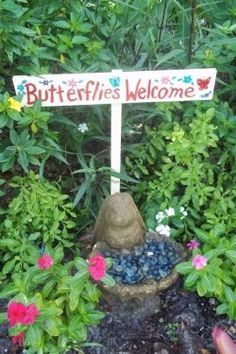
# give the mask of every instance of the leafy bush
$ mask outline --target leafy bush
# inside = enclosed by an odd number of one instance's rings
[[[212,101],[214,102],[201,103],[187,105],[183,116],[179,106],[179,111],[173,112],[173,104],[163,105],[164,113],[168,112],[167,120],[162,118],[161,106],[157,107],[157,121],[159,121],[158,129],[144,126],[143,143],[133,147],[126,159],[127,168],[129,172],[139,179],[138,185],[133,188],[135,199],[141,206],[144,217],[149,227],[153,228],[154,217],[158,212],[170,207],[175,208],[186,207],[188,214],[184,229],[182,229],[182,237],[191,236],[194,226],[209,230],[215,227],[221,227],[223,232],[232,233],[235,227],[234,206],[235,202],[235,194],[234,190],[235,176],[233,172],[235,168],[235,157],[234,153],[235,143],[231,137],[235,133],[236,121],[228,105]],[[176,229],[175,236],[181,235]]]
[[[82,352],[81,347],[86,344],[87,336],[87,327],[90,325],[96,325],[105,315],[96,309],[100,296],[100,292],[95,283],[89,279],[90,274],[88,262],[79,257],[63,265],[60,262],[64,256],[62,248],[55,250],[46,247],[47,256],[52,261],[50,265],[45,263],[45,267],[39,267],[40,258],[38,261],[38,266],[31,267],[24,273],[19,274],[15,273],[13,280],[10,284],[6,285],[0,293],[0,298],[11,298],[8,308],[8,316],[2,313],[1,322],[10,321],[9,335],[13,337],[13,342],[19,344],[23,342],[28,354],[39,353],[52,353],[56,354],[65,353],[71,349]],[[11,304],[15,304],[20,307],[24,307],[20,314],[14,313],[12,317],[9,309]],[[105,284],[114,285],[112,278],[104,273],[102,280]],[[35,309],[28,314],[26,320],[23,310],[31,305]]]
[[[58,185],[54,185],[46,181],[40,180],[39,177],[32,172],[31,171],[28,177],[17,177],[13,178],[12,187],[20,189],[18,195],[10,202],[2,229],[3,234],[8,235],[9,238],[18,239],[25,235],[35,234],[33,239],[38,241],[36,242],[53,245],[56,242],[60,242],[65,246],[69,247],[72,243],[66,241],[69,239],[68,230],[74,228],[76,224],[72,220],[76,215],[72,210],[72,206],[66,194],[62,194]]]
[[[194,258],[187,262],[181,263],[176,266],[177,271],[184,275],[184,281],[185,287],[193,291],[197,291],[198,295],[201,296],[216,297],[221,304],[217,308],[216,310],[218,314],[227,314],[231,319],[236,319],[236,295],[235,291],[236,283],[235,271],[236,267],[236,240],[235,236],[229,237],[213,231],[208,232],[208,233],[202,230],[196,230],[197,237],[201,240],[203,245],[200,251],[198,248],[193,251],[193,256],[195,256],[203,254],[207,261],[207,265],[199,270],[194,267]]]
[[[33,107],[25,107],[22,111],[20,102],[9,96],[7,92],[5,94],[0,96],[0,126],[3,130],[3,135],[0,144],[0,169],[4,172],[11,169],[18,163],[27,174],[30,165],[35,165],[40,167],[41,174],[43,173],[44,165],[48,158],[53,156],[66,164],[67,162],[61,153],[60,148],[57,143],[57,135],[54,131],[49,131],[48,126],[49,119],[52,114],[50,112],[42,111],[40,101],[36,102]]]
[[[34,264],[36,256],[40,247],[44,245],[53,245],[60,244],[67,248],[73,246],[73,235],[68,232],[76,226],[74,220],[75,214],[72,209],[72,204],[68,199],[67,194],[62,194],[58,185],[54,185],[46,181],[39,180],[41,179],[31,171],[28,177],[15,177],[10,186],[19,189],[19,193],[10,203],[4,217],[4,221],[0,226],[0,232],[1,236],[0,243],[2,257],[1,261],[4,265],[2,271],[3,274],[7,274],[13,271],[19,271],[26,268],[30,264]]]

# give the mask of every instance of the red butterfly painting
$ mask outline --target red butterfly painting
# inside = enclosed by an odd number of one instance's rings
[[[211,78],[211,77],[206,78],[208,79],[197,79],[197,83],[199,87],[199,90],[203,90],[208,89],[208,86],[210,82]]]

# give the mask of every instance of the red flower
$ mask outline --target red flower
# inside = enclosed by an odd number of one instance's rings
[[[27,306],[24,305],[15,301],[12,301],[8,306],[7,312],[7,316],[10,326],[11,327],[16,326],[14,325],[21,324],[28,325],[34,323],[37,318],[40,314],[39,310],[37,308],[34,304],[31,304]]]
[[[26,307],[26,313],[25,313],[21,323],[25,325],[29,325],[34,323],[39,315],[41,314],[35,305],[36,304],[31,304]]]
[[[48,270],[49,269],[53,266],[53,258],[50,256],[46,254],[44,255],[37,260],[38,268],[39,270],[46,269]]]
[[[106,270],[106,265],[104,257],[101,255],[97,255],[89,259],[89,265],[88,270],[92,278],[96,281],[98,281],[104,277]]]
[[[24,336],[25,336],[24,332],[21,332],[17,335],[12,337],[12,342],[14,345],[18,345],[22,346],[24,341]]]
[[[15,301],[9,303],[7,311],[7,316],[10,326],[11,327],[12,327],[18,324],[22,324],[22,321],[25,316],[26,312],[27,309],[25,305],[22,304]]]

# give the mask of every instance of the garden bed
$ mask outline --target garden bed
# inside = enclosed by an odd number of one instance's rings
[[[131,303],[125,303],[121,306],[115,306],[112,308],[106,303],[103,300],[100,305],[100,309],[105,311],[106,315],[99,325],[89,328],[89,336],[88,341],[99,343],[102,347],[93,347],[85,349],[85,354],[184,354],[216,354],[213,344],[211,333],[214,326],[219,325],[224,328],[231,334],[232,338],[236,339],[236,322],[229,319],[224,316],[216,316],[215,309],[217,304],[215,299],[211,298],[210,299],[200,298],[195,294],[184,291],[181,279],[169,289],[161,293],[161,309],[156,311],[157,302],[157,298],[153,297],[144,301],[141,307],[137,308],[133,308]],[[10,354],[21,353],[23,351],[11,345],[11,340],[7,335],[7,326],[0,326],[0,354]],[[3,303],[1,303],[1,310],[3,310]]]
[[[116,307],[112,309],[103,304],[103,307],[106,312],[106,316],[99,326],[90,330],[92,341],[96,341],[104,345],[104,348],[93,348],[86,351],[87,354],[163,354],[216,354],[211,334],[213,327],[219,325],[224,328],[236,339],[236,322],[229,319],[223,316],[219,317],[215,312],[216,302],[214,298],[207,299],[199,297],[195,294],[184,291],[181,279],[176,284],[169,289],[161,293],[161,308],[155,314],[156,301],[154,297],[144,302],[142,307],[131,310],[131,306]]]

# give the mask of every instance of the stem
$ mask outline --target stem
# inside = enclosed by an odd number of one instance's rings
[[[188,60],[189,64],[190,64],[192,60],[193,50],[193,40],[195,27],[194,25],[196,4],[196,0],[190,0],[191,12],[191,16],[189,28],[189,41],[188,56]]]
[[[161,40],[162,35],[162,31],[164,28],[164,22],[166,14],[167,8],[167,0],[165,0],[163,10],[162,17],[159,29],[158,42],[162,41]]]

